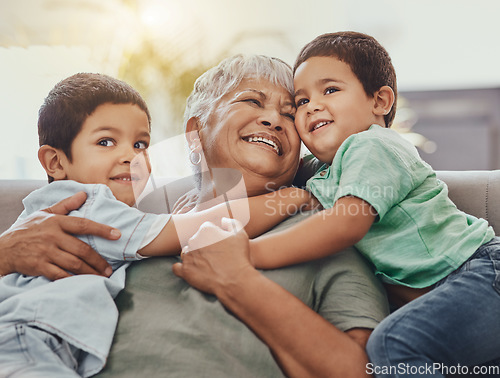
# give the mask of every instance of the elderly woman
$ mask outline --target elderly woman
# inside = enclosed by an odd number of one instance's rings
[[[324,259],[277,270],[260,272],[253,269],[245,254],[244,245],[237,235],[215,246],[213,272],[207,272],[206,266],[199,270],[200,275],[193,274],[193,258],[185,256],[181,266],[178,258],[149,259],[129,267],[125,290],[117,297],[120,319],[107,367],[99,376],[106,377],[168,376],[189,377],[202,376],[229,377],[326,376],[356,377],[366,375],[364,346],[371,331],[387,313],[387,304],[383,290],[362,258],[356,253],[343,253]],[[239,195],[256,196],[291,184],[298,167],[300,142],[293,124],[292,75],[290,67],[280,60],[259,56],[235,56],[222,62],[199,78],[188,100],[185,118],[188,143],[192,153],[192,162],[197,164],[197,201],[194,211],[212,205],[217,198],[226,198],[229,191],[234,199],[233,182],[240,182],[226,172],[237,172],[243,179],[247,191]],[[104,272],[105,266],[90,253],[78,250],[63,231],[76,232],[78,225],[63,226],[62,215],[27,224],[27,230],[14,231],[0,238],[0,263],[4,245],[12,246],[23,235],[28,242],[32,234],[50,226],[52,238],[63,240],[71,259],[81,256],[85,262],[80,270]],[[308,214],[299,214],[281,224],[276,228],[286,227]],[[52,212],[63,213],[76,203],[53,207]],[[85,222],[83,232],[95,233],[95,224]],[[190,286],[175,274],[184,278],[209,294],[205,294]],[[109,235],[109,229],[102,229],[100,236]],[[30,247],[38,252],[37,246],[31,243]],[[239,250],[229,254],[234,245]]]

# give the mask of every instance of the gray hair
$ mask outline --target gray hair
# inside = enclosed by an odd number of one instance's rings
[[[216,105],[224,95],[237,87],[243,79],[253,78],[258,79],[265,78],[275,85],[278,85],[284,88],[293,96],[293,76],[291,67],[286,63],[280,59],[261,55],[243,55],[239,54],[225,59],[215,67],[211,68],[199,77],[194,84],[194,88],[187,100],[184,116],[184,128],[190,118],[197,117],[203,126],[206,124]]]

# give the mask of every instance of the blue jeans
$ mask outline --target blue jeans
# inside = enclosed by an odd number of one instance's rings
[[[71,348],[68,343],[47,332],[20,323],[15,325],[5,327],[0,329],[0,377],[58,378],[81,377],[76,372],[77,364],[72,352]]]
[[[382,321],[376,328],[368,341],[367,350],[370,362],[366,370],[378,377],[441,377],[455,374],[459,377],[471,376],[500,377],[500,368],[498,363],[492,362],[500,358],[500,238],[496,238],[482,246],[458,269],[436,284],[434,289],[399,309]]]

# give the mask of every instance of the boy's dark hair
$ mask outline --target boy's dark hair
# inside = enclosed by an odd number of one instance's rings
[[[384,86],[388,86],[393,89],[395,96],[394,103],[390,112],[384,116],[385,126],[389,128],[394,119],[396,111],[397,93],[396,73],[388,53],[373,37],[359,32],[346,31],[346,32],[327,33],[319,36],[303,47],[295,63],[293,71],[294,75],[299,66],[311,57],[335,57],[350,66],[351,70],[362,84],[365,91],[368,95],[373,96],[377,90]]]
[[[91,73],[78,73],[59,82],[49,93],[45,99],[39,111],[38,123],[39,145],[49,145],[63,151],[71,162],[71,144],[80,131],[85,120],[95,111],[98,106],[108,103],[115,104],[131,104],[139,106],[147,115],[149,124],[151,124],[151,118],[146,103],[137,91],[128,84],[122,81],[103,74]],[[49,175],[49,182],[54,181]]]

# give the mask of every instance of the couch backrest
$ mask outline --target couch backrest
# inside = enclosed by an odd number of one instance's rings
[[[459,209],[467,213],[477,217],[486,219],[495,230],[496,235],[500,235],[500,170],[485,171],[438,171],[437,176],[447,184],[449,189],[449,196]]]
[[[500,170],[492,171],[439,171],[437,176],[448,184],[450,197],[461,210],[480,218],[487,219],[496,231],[496,235],[500,235]],[[0,180],[0,209],[1,213],[0,222],[0,232],[6,230],[16,219],[23,209],[21,200],[34,189],[46,184],[45,180]],[[180,180],[174,184],[183,190],[169,190],[170,196],[167,203],[151,207],[151,202],[142,209],[153,212],[167,211],[186,187],[193,184],[184,180]],[[163,187],[159,187],[151,198],[165,198]]]
[[[28,195],[32,191],[42,186],[47,184],[47,180],[0,180],[0,210],[1,214],[0,221],[0,233],[10,227],[14,222],[22,211],[23,210],[22,199]]]

